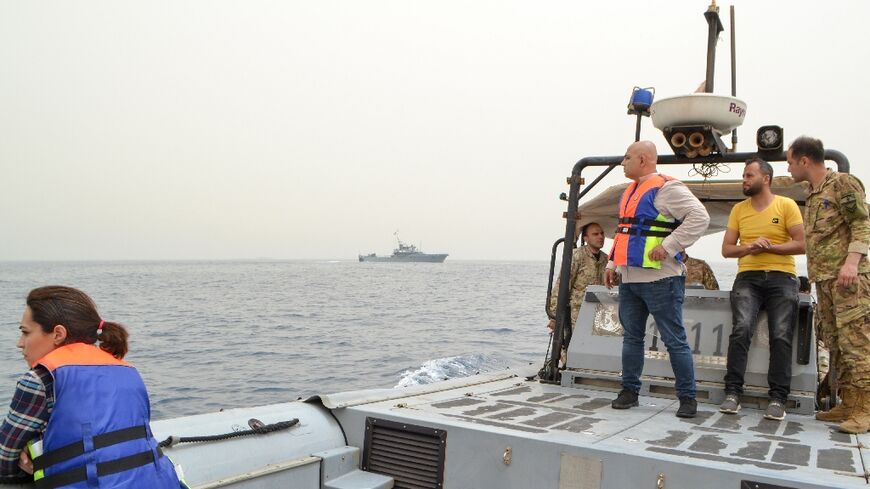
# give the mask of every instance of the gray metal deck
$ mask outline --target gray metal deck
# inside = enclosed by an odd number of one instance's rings
[[[346,429],[350,444],[363,447],[365,418],[370,417],[447,430],[444,487],[453,488],[600,488],[653,487],[678,488],[703,487],[754,487],[804,488],[865,487],[867,435],[854,436],[837,432],[834,426],[819,422],[808,416],[789,414],[784,422],[764,420],[761,411],[746,408],[738,415],[723,415],[710,405],[699,405],[699,415],[693,419],[675,418],[676,400],[641,396],[639,407],[623,411],[610,408],[613,392],[548,385],[518,377],[497,379],[492,380],[466,379],[470,384],[433,392],[410,390],[408,397],[377,401],[371,397],[345,403],[334,412]],[[509,446],[511,463],[505,464],[503,457]]]

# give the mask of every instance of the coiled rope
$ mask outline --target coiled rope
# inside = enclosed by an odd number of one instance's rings
[[[253,435],[264,434],[285,430],[299,423],[299,419],[295,418],[288,421],[283,421],[254,428],[247,430],[239,431],[216,435],[197,436],[187,437],[171,436],[157,444],[159,448],[170,448],[181,443],[188,443],[207,442],[223,440]]]

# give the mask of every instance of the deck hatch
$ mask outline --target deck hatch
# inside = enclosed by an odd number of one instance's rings
[[[443,474],[447,432],[443,430],[367,417],[365,438],[361,469],[393,477],[396,489],[440,489],[443,485]]]

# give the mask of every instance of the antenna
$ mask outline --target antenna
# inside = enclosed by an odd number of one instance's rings
[[[735,29],[735,9],[732,4],[730,8],[731,58],[731,93],[732,97],[736,97],[736,52]],[[738,139],[736,126],[732,131],[732,144],[730,152],[736,152]]]

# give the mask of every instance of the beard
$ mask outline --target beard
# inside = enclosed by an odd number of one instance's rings
[[[745,196],[751,197],[759,193],[762,188],[763,182],[756,182],[756,183],[742,189]]]

